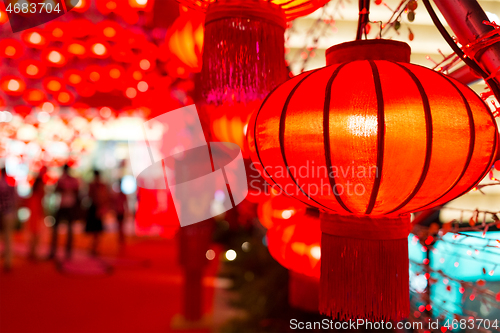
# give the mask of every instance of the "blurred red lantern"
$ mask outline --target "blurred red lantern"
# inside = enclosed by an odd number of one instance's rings
[[[12,76],[3,76],[0,80],[0,88],[7,94],[11,96],[21,96],[26,88],[26,85],[23,79],[18,77]]]
[[[250,124],[249,139],[253,159],[267,180],[303,202],[322,210],[322,264],[320,312],[339,318],[366,318],[376,320],[399,320],[409,314],[407,237],[410,223],[409,213],[443,204],[473,188],[490,169],[496,151],[498,132],[492,114],[482,100],[469,88],[432,70],[409,64],[410,48],[406,43],[383,40],[371,40],[340,44],[327,50],[327,67],[298,76],[283,84],[270,94]]]
[[[209,115],[211,130],[211,135],[215,140],[223,142],[230,142],[238,144],[242,151],[244,157],[248,157],[248,152],[246,148],[246,140],[245,140],[248,123],[253,112],[258,110],[261,101],[254,101],[245,104],[243,103],[233,103],[227,102],[220,105],[208,105],[206,113]]]
[[[49,22],[45,25],[44,29],[48,34],[48,38],[49,38],[54,41],[63,41],[68,40],[72,37],[72,33],[70,25],[66,22],[57,20]]]
[[[48,77],[43,80],[43,85],[45,89],[46,90],[50,93],[55,93],[61,91],[61,90],[64,86],[64,85],[63,81],[59,78],[55,77]]]
[[[45,63],[48,66],[55,67],[59,68],[65,66],[67,62],[67,56],[65,52],[58,48],[50,47],[48,47],[43,50],[41,55],[42,59]]]
[[[282,219],[280,223],[273,225],[267,232],[268,247],[271,254],[281,265],[290,270],[296,272],[319,279],[320,275],[321,241],[321,233],[320,226],[319,211],[315,209],[306,209],[302,203],[298,205],[302,213],[296,213],[287,219]]]
[[[97,29],[100,37],[110,41],[115,41],[119,40],[123,33],[123,29],[120,24],[114,21],[109,20],[105,20],[103,21],[98,23],[97,25]]]
[[[0,56],[4,57],[5,58],[17,59],[21,57],[24,53],[24,49],[22,45],[18,40],[9,38],[5,38],[0,40]]]
[[[110,54],[110,45],[106,42],[102,40],[90,40],[89,43],[90,55],[95,58],[102,59],[108,58]]]
[[[123,1],[121,0],[101,0],[96,2],[96,6],[99,12],[104,15],[107,15],[117,10],[118,4],[119,2],[123,3]]]
[[[284,33],[287,21],[306,15],[326,4],[329,0],[299,0],[283,1],[279,0],[269,1],[265,0],[253,1],[237,0],[233,1],[201,0],[179,0],[180,3],[192,8],[206,12],[202,75],[202,85],[203,93],[209,102],[219,103],[234,99],[239,102],[263,99],[274,87],[283,82],[288,78],[284,54]],[[272,57],[264,56],[272,53]]]
[[[38,79],[43,77],[45,75],[46,71],[46,67],[41,61],[35,60],[25,60],[19,63],[19,70],[22,75],[28,78]]]
[[[3,2],[1,3],[0,4],[0,25],[2,25],[9,21],[9,20],[6,10],[5,12],[5,7]]]
[[[286,224],[286,221],[294,217],[293,221],[298,221],[295,217],[304,215],[306,211],[307,206],[292,198],[277,194],[275,191],[269,191],[267,200],[259,203],[258,210],[258,215],[260,223],[267,229],[269,229],[277,225]]]
[[[153,6],[153,0],[128,0],[128,3],[132,8],[144,11],[151,10]]]
[[[36,29],[32,29],[26,30],[21,33],[21,37],[22,39],[28,46],[33,48],[40,49],[45,48],[48,43],[48,41],[46,37],[45,38],[45,33],[40,29],[34,28]]]
[[[37,89],[29,89],[25,91],[23,95],[23,99],[29,104],[35,106],[41,106],[47,99],[46,95],[41,90]]]
[[[55,97],[57,101],[60,105],[66,106],[70,105],[74,103],[74,97],[71,92],[70,92],[67,90],[62,90],[55,94]]]
[[[67,85],[73,86],[77,86],[81,84],[85,79],[85,75],[83,71],[78,70],[74,69],[71,69],[64,72],[64,79]]]
[[[201,70],[203,44],[204,24],[204,15],[196,12],[191,12],[188,14],[184,14],[178,17],[172,26],[170,27],[169,32],[166,37],[166,41],[171,52],[177,56],[179,60],[193,71],[197,72]]]
[[[69,55],[75,56],[79,58],[85,58],[87,55],[87,45],[84,43],[80,41],[75,40],[71,40],[71,41],[66,42],[64,48]]]

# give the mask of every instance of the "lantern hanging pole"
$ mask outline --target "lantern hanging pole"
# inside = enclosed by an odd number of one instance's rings
[[[456,35],[459,43],[463,45],[467,45],[474,42],[486,33],[493,31],[493,27],[482,22],[489,21],[481,6],[474,0],[441,0],[435,2],[440,11]],[[429,0],[422,0],[431,18],[443,37],[458,56],[472,69],[483,77],[498,101],[500,98],[500,43],[495,43],[474,54],[474,59],[469,58],[457,45],[440,21],[431,5]],[[482,65],[482,69],[478,64]]]
[[[359,0],[359,15],[357,31],[356,36],[356,40],[361,40],[363,33],[367,34],[366,33],[366,26],[369,22],[369,16],[370,0]]]

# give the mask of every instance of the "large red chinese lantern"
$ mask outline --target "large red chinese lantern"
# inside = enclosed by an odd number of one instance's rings
[[[399,320],[409,314],[408,249],[407,240],[410,222],[409,213],[441,205],[467,192],[477,184],[491,168],[498,144],[496,122],[484,102],[469,88],[439,73],[420,66],[409,64],[410,48],[406,43],[385,40],[347,42],[327,50],[327,67],[305,73],[286,82],[272,92],[249,123],[248,138],[253,160],[267,181],[280,187],[285,193],[321,210],[322,251],[320,311],[340,319],[365,318],[376,320]]]
[[[218,103],[231,99],[244,102],[263,98],[276,86],[286,80],[288,73],[286,69],[284,54],[284,33],[286,26],[286,22],[310,13],[324,5],[330,0],[293,0],[289,1],[273,0],[259,0],[255,1],[241,0],[179,0],[179,2],[189,7],[206,12],[202,75],[202,88],[208,101]]]

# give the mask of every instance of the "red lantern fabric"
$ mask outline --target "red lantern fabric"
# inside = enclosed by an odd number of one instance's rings
[[[320,267],[321,249],[320,245],[321,237],[319,213],[317,210],[313,209],[306,210],[301,208],[299,203],[298,211],[286,219],[282,218],[280,222],[273,225],[267,232],[268,247],[271,254],[281,265],[290,270],[308,276],[320,279]]]
[[[466,86],[437,72],[409,63],[410,48],[406,44],[393,41],[374,40],[347,43],[331,48],[327,53],[328,67],[302,74],[281,85],[269,95],[250,123],[248,137],[253,159],[266,179],[289,195],[322,210],[322,269],[320,307],[321,312],[341,318],[360,317],[381,320],[398,320],[409,313],[407,238],[409,230],[409,213],[443,204],[467,192],[477,184],[490,169],[497,147],[497,128],[491,112],[480,98]]]

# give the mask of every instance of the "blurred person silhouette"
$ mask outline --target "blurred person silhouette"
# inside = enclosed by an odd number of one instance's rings
[[[102,182],[99,171],[94,169],[94,179],[89,185],[89,190],[88,194],[92,202],[87,213],[85,231],[93,235],[93,238],[91,248],[91,253],[94,257],[97,255],[100,237],[101,234],[104,229],[102,219],[109,209],[110,200],[108,186]]]
[[[30,216],[27,222],[28,230],[30,234],[29,249],[28,259],[32,260],[37,260],[37,252],[39,241],[44,219],[45,217],[45,213],[43,205],[43,201],[45,196],[45,188],[43,180],[44,170],[41,170],[34,182],[31,196],[26,200],[26,204],[30,211]]]
[[[119,244],[122,250],[124,248],[125,244],[124,221],[129,212],[128,208],[127,195],[123,192],[122,187],[123,177],[119,183],[118,191],[114,199],[116,218],[118,224],[118,228]]]
[[[59,193],[61,197],[59,209],[56,214],[55,224],[54,224],[53,228],[50,253],[48,259],[54,259],[56,255],[58,240],[58,228],[62,221],[66,221],[68,226],[67,231],[67,239],[65,252],[65,256],[67,260],[71,259],[73,246],[73,222],[78,219],[79,199],[79,183],[77,179],[68,174],[70,167],[66,164],[63,168],[63,174],[58,181],[56,187],[56,193]]]

